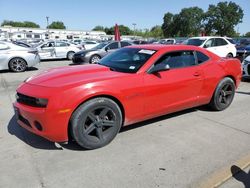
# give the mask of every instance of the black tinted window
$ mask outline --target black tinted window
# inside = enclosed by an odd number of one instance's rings
[[[208,60],[209,58],[209,57],[202,53],[198,51],[196,52],[198,64],[200,64]]]
[[[216,38],[215,41],[215,46],[223,46],[228,44],[224,39],[220,38]]]
[[[99,63],[101,65],[103,65],[111,68],[111,70],[116,71],[130,73],[134,73],[138,71],[147,61],[156,51],[152,50],[143,49],[131,48],[122,48],[114,52],[109,55],[105,56]]]
[[[111,50],[112,49],[117,49],[118,47],[118,42],[113,42],[115,43],[111,43],[110,46],[109,44],[107,48]]]
[[[175,68],[186,67],[191,66],[196,64],[195,61],[194,55],[192,51],[181,51],[177,52],[169,53],[163,56],[156,64],[160,64],[162,63],[166,65],[169,65],[170,68]]]
[[[201,46],[200,45],[206,40],[204,39],[189,39],[183,42],[183,43],[187,45]]]
[[[131,45],[130,43],[126,42],[121,42],[121,47],[123,47]]]

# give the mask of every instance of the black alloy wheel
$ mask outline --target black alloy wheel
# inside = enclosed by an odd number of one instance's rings
[[[210,105],[212,108],[213,109],[219,111],[226,109],[228,107],[229,107],[233,100],[235,93],[235,86],[234,82],[231,78],[227,77],[226,77],[219,83],[214,93],[212,100],[210,101]]]
[[[121,111],[119,107],[115,102],[110,99],[106,98],[95,98],[85,103],[78,108],[73,114],[71,119],[72,131],[73,136],[77,143],[81,146],[87,149],[94,149],[102,147],[106,145],[112,141],[119,131],[121,126],[122,120],[122,116]]]

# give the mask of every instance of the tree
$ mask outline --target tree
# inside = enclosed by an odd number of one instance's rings
[[[205,19],[205,29],[206,33],[210,34],[214,32],[215,34],[223,36],[234,36],[236,32],[235,33],[234,27],[238,24],[242,22],[242,19],[244,15],[243,11],[241,7],[235,3],[230,1],[231,2],[219,2],[216,6],[214,5],[209,5],[208,11],[206,12]]]
[[[163,31],[161,27],[162,26],[157,25],[153,27],[152,27],[150,31],[150,37],[158,38],[162,38],[163,36]]]
[[[250,32],[247,32],[245,35],[245,37],[250,37]]]
[[[197,35],[199,34],[202,26],[204,15],[204,13],[202,9],[198,7],[189,7],[191,8],[186,8],[182,9],[180,13],[175,15],[169,12],[164,15],[162,29],[165,37],[172,37],[179,36],[184,37],[188,36]]]
[[[99,26],[95,26],[92,30],[93,31],[105,31],[105,28],[103,26],[97,25]]]
[[[173,35],[173,26],[172,28],[174,16],[172,13],[169,12],[164,15],[162,29],[164,36],[168,38],[168,37],[172,37]]]
[[[59,21],[55,21],[51,23],[48,27],[50,29],[66,29],[66,28],[63,22]]]
[[[30,21],[18,22],[14,21],[4,20],[1,25],[1,26],[5,26],[8,25],[14,27],[23,27],[36,28],[40,28],[40,27],[39,25],[35,23]]]
[[[198,7],[189,7],[191,8],[186,8],[182,9],[177,18],[177,21],[174,22],[180,26],[178,27],[174,27],[176,28],[174,29],[179,28],[179,34],[181,37],[190,36],[196,36],[200,33],[202,25],[202,22],[204,17],[204,13],[202,9]]]

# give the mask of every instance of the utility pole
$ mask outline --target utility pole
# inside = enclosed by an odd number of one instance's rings
[[[47,32],[48,38],[50,38],[49,35],[49,18],[50,17],[46,16],[47,24]]]
[[[135,38],[135,33],[136,25],[138,24],[134,23],[132,24],[134,27],[134,40]]]

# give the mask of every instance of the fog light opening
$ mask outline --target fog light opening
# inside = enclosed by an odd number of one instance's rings
[[[37,130],[42,131],[43,129],[42,125],[37,121],[35,121],[34,124]]]

